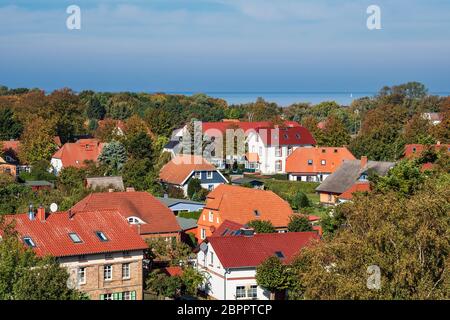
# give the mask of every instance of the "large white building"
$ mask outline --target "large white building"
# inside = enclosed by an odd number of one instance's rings
[[[201,289],[208,295],[220,300],[270,300],[271,293],[257,285],[256,277],[256,268],[264,261],[271,256],[277,257],[284,263],[289,263],[294,256],[303,248],[320,237],[316,232],[253,234],[253,230],[245,229],[233,230],[222,226],[214,233],[219,235],[208,237],[206,241],[201,244],[196,260],[198,271],[206,273],[206,280]]]
[[[295,127],[279,128],[258,128],[249,134],[247,140],[248,149],[246,165],[246,169],[268,175],[275,174],[286,173],[286,160],[297,148],[304,147],[312,147],[317,143],[309,131],[305,128],[300,126]]]

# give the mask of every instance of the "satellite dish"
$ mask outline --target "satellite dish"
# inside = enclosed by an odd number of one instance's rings
[[[56,203],[52,203],[50,206],[50,209],[52,213],[56,212],[58,209],[58,205]]]
[[[205,253],[206,251],[207,253],[208,245],[204,242],[202,242],[200,245],[200,250]]]

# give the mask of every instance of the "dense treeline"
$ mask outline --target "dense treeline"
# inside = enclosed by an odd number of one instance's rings
[[[47,93],[38,89],[10,89],[0,86],[0,140],[20,139],[21,147],[17,156],[21,162],[31,164],[34,168],[32,174],[21,174],[21,180],[55,180],[57,188],[48,195],[34,195],[25,190],[23,186],[13,183],[3,174],[0,178],[1,213],[22,211],[30,202],[43,201],[52,198],[61,199],[64,209],[85,194],[81,179],[90,175],[122,175],[126,186],[160,195],[167,191],[175,196],[181,196],[173,190],[163,190],[156,178],[159,170],[168,160],[168,156],[160,152],[170,138],[172,131],[196,119],[203,121],[220,121],[224,119],[239,119],[245,121],[257,121],[268,120],[277,125],[282,119],[298,121],[311,131],[320,146],[337,146],[348,145],[356,157],[365,155],[374,160],[395,160],[400,159],[405,143],[450,143],[449,117],[450,109],[450,97],[445,98],[428,95],[426,87],[419,83],[413,82],[408,84],[382,88],[377,96],[355,100],[350,106],[342,106],[334,102],[325,102],[314,105],[306,103],[297,103],[285,108],[259,98],[253,103],[237,105],[227,105],[226,101],[201,94],[191,96],[124,92],[118,93],[83,91],[78,93],[66,88]],[[65,169],[58,178],[46,173],[51,156],[57,148],[54,141],[54,136],[59,136],[62,143],[74,141],[81,137],[92,136],[110,144],[104,149],[98,166],[92,165],[85,169]],[[439,125],[433,125],[421,115],[426,112],[440,112],[444,118]],[[123,124],[124,134],[117,134],[118,121]]]

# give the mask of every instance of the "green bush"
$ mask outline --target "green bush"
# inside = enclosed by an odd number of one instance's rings
[[[198,220],[199,216],[200,217],[202,210],[198,211],[190,212],[179,212],[178,215],[180,217],[189,219],[193,219]]]

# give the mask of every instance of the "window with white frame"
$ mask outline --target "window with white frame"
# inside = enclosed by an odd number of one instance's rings
[[[78,284],[85,284],[86,282],[86,268],[84,267],[79,267],[77,272],[77,276]]]
[[[109,281],[112,280],[112,265],[105,265],[104,268],[104,279],[105,281]]]
[[[326,165],[326,160],[321,160],[321,165],[324,166]]]
[[[123,264],[122,265],[122,278],[125,279],[130,279],[131,275],[130,277],[130,265],[129,263],[125,263]]]
[[[247,288],[247,297],[250,298],[257,298],[257,285],[252,285]]]
[[[275,156],[277,157],[281,157],[282,155],[282,146],[278,146],[277,148],[276,146],[275,152]]]
[[[246,293],[245,286],[237,286],[236,289],[236,298],[244,298],[246,297]]]
[[[311,159],[308,160],[308,165],[313,165],[313,160]]]
[[[281,160],[277,160],[275,163],[275,169],[277,172],[282,171],[282,162]]]
[[[210,252],[210,265],[213,265],[214,263],[214,253],[212,252]]]
[[[112,293],[109,293],[101,295],[101,300],[113,300],[113,295]]]
[[[212,211],[209,211],[209,222],[213,222],[214,220],[214,215]]]
[[[195,172],[194,177],[197,179],[201,179],[202,175],[202,173],[200,172]]]
[[[209,179],[213,179],[213,172],[212,171],[208,171],[206,175],[206,178]]]

